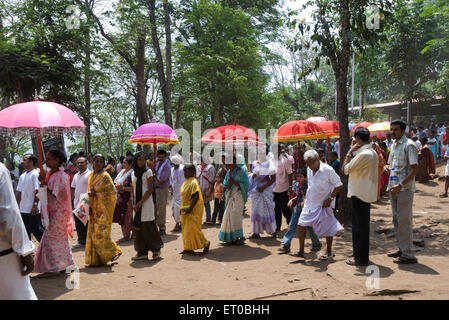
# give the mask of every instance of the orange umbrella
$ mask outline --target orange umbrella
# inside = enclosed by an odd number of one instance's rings
[[[318,126],[322,128],[322,130],[327,136],[327,138],[331,138],[334,137],[339,136],[340,132],[339,131],[339,123],[335,121],[326,121],[318,123]]]
[[[290,121],[282,125],[278,130],[276,134],[273,138],[273,141],[278,142],[296,142],[300,140],[309,139],[323,139],[327,138],[327,136],[320,126],[312,122],[304,120],[293,120],[295,121]]]
[[[378,137],[382,137],[386,135],[390,130],[390,122],[386,121],[385,122],[377,123],[370,125],[368,128],[371,134],[371,136],[375,135]]]
[[[373,124],[370,122],[361,122],[359,123],[355,126],[352,128],[351,133],[354,133],[355,131],[358,127],[362,127],[367,128]]]

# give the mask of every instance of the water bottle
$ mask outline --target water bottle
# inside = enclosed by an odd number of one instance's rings
[[[392,168],[390,174],[390,188],[393,187],[394,187],[399,184],[398,176],[396,175],[397,173],[395,169],[396,168]]]

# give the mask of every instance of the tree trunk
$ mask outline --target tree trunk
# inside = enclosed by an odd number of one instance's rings
[[[166,42],[165,49],[166,63],[165,61],[166,69],[166,84],[164,92],[165,98],[166,104],[167,102],[167,107],[164,106],[164,110],[167,109],[166,113],[166,123],[171,126],[173,126],[172,120],[171,105],[172,83],[172,51],[171,26],[170,9],[168,0],[163,0],[164,14],[165,34]]]
[[[85,150],[87,153],[91,152],[91,46],[90,35],[88,31],[85,36],[86,36],[87,45],[85,50],[84,81],[85,110],[84,111],[84,124],[86,125],[85,134]]]
[[[158,79],[160,84],[162,95],[163,100],[165,121],[169,126],[173,126],[172,120],[171,107],[171,52],[166,53],[166,58],[169,53],[170,55],[170,59],[168,59],[170,66],[167,66],[167,71],[169,71],[170,75],[167,74],[167,79],[164,69],[164,64],[158,36],[156,16],[156,9],[155,0],[147,0],[148,8],[149,6],[150,15],[151,33],[153,49],[155,52],[157,64],[156,67],[158,75]],[[168,31],[170,31],[170,19],[168,9],[168,4],[166,5],[164,0],[164,11],[167,6],[167,10],[165,13],[165,26],[167,31],[167,22],[168,24]],[[171,34],[167,35],[166,33],[166,42],[168,39],[167,47],[167,51],[171,49]],[[168,83],[168,77],[170,77],[170,83]]]
[[[137,42],[137,66],[136,70],[137,92],[137,114],[138,118],[139,126],[149,122],[146,101],[146,92],[145,69],[145,52],[146,36],[143,30],[139,35]]]
[[[340,126],[340,145],[341,151],[340,155],[341,159],[345,158],[350,146],[350,138],[348,124],[348,106],[347,93],[348,69],[351,52],[351,44],[349,36],[350,32],[350,14],[348,0],[340,0],[340,16],[341,28],[340,32],[342,40],[342,48],[337,54],[332,64],[336,80],[337,96],[337,115]],[[347,197],[348,183],[348,176],[342,174],[341,178],[343,185],[339,205],[340,211],[343,215],[345,223],[351,222],[352,216],[350,201]]]

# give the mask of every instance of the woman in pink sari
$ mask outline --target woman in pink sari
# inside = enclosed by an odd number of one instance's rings
[[[68,236],[73,237],[73,225],[71,203],[69,176],[64,171],[62,164],[65,160],[64,154],[57,150],[50,150],[46,156],[46,163],[50,171],[47,172],[46,180],[48,205],[47,204],[48,217],[43,217],[45,230],[35,257],[35,263],[34,272],[39,273],[53,273],[64,272],[66,268],[74,264]]]

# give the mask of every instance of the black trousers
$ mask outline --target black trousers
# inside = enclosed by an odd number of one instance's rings
[[[224,213],[225,206],[225,202],[224,198],[220,203],[219,200],[220,199],[215,198],[214,203],[214,209],[212,218],[212,222],[215,223],[218,215],[218,220],[222,220]]]
[[[137,251],[138,256],[147,255],[149,251],[153,252],[157,252],[162,248],[163,242],[160,236],[158,228],[154,220],[152,221],[142,222],[138,230],[133,231],[136,235],[134,243],[135,250]]]
[[[33,215],[30,213],[21,213],[22,219],[26,229],[29,238],[31,241],[31,234],[33,234],[37,240],[39,243],[45,230],[43,226],[42,225],[41,218],[41,214]]]
[[[353,250],[354,258],[357,262],[364,263],[369,263],[369,247],[370,225],[370,203],[365,202],[354,196],[352,196],[352,228]]]
[[[291,219],[292,213],[289,207],[288,206],[289,197],[288,195],[288,191],[286,191],[281,193],[273,192],[275,205],[276,231],[280,231],[282,223],[282,215],[284,216],[287,222],[287,225],[289,225]]]
[[[85,226],[74,214],[73,216],[75,223],[76,230],[78,237],[78,243],[84,245],[86,244],[86,240],[88,225],[88,221]]]

